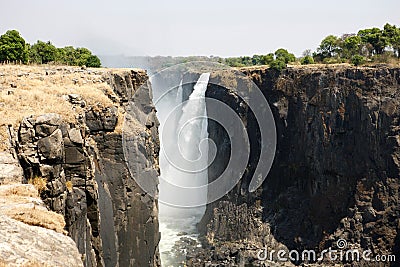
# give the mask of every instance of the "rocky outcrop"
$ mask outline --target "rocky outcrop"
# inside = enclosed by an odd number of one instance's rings
[[[47,187],[41,191],[41,197],[50,209],[64,215],[66,222],[66,228],[78,247],[80,253],[84,255],[87,266],[103,266],[102,243],[99,235],[100,223],[100,217],[98,203],[98,191],[87,147],[84,142],[84,138],[89,137],[85,135],[85,130],[82,126],[66,123],[60,114],[45,114],[40,116],[25,118],[21,123],[18,133],[17,151],[24,170],[26,181],[37,179],[44,179]]]
[[[248,185],[257,162],[259,141],[256,137],[258,129],[251,112],[244,109],[242,119],[246,125],[252,148],[248,169],[237,186],[221,200],[209,205],[199,228],[210,251],[205,258],[213,263],[237,264],[244,263],[262,264],[253,256],[247,255],[251,247],[278,249],[284,247],[290,250],[314,249],[318,251],[334,246],[339,238],[345,239],[351,247],[363,250],[370,249],[374,255],[396,254],[399,260],[400,207],[399,202],[399,144],[400,69],[382,66],[359,68],[347,66],[332,67],[308,67],[288,68],[280,73],[267,69],[242,70],[261,89],[273,112],[277,129],[277,150],[272,168],[261,188],[252,194],[242,185]],[[214,85],[210,80],[207,96],[227,103],[236,111],[244,104],[235,94]],[[209,170],[209,176],[212,181],[226,165],[228,153],[222,150]],[[218,147],[228,142],[226,133],[210,121],[209,134]],[[216,257],[221,247],[227,247],[225,257]],[[217,74],[213,79],[220,80],[222,74]],[[385,262],[382,266],[389,266],[396,263]],[[370,262],[362,266],[376,266]],[[237,83],[241,82],[242,77],[238,77]]]
[[[32,226],[17,221],[5,216],[0,216],[0,243],[1,247],[0,254],[0,263],[6,264],[6,266],[58,266],[62,267],[79,266],[83,266],[80,255],[73,240],[62,234],[42,227]]]
[[[75,243],[71,238],[65,235],[65,221],[63,216],[49,210],[39,196],[38,191],[32,184],[22,184],[13,182],[15,183],[4,185],[0,185],[0,266],[83,266],[82,259],[82,255],[79,253]]]
[[[153,193],[157,191],[158,167],[158,125],[152,100],[151,86],[144,70],[118,70],[103,72],[102,81],[106,81],[111,89],[103,89],[104,97],[107,101],[93,103],[94,99],[102,99],[101,95],[89,100],[77,94],[64,95],[62,99],[72,105],[71,113],[77,118],[71,123],[71,115],[52,113],[25,117],[21,122],[15,135],[11,134],[11,140],[16,152],[14,161],[6,158],[0,162],[0,167],[13,174],[11,178],[15,182],[41,182],[40,195],[46,207],[64,216],[68,235],[74,240],[86,266],[160,266],[158,244],[160,237],[158,229],[158,206],[153,194],[149,195],[135,182],[136,176],[145,171],[153,189]],[[126,159],[126,141],[133,148],[129,150],[130,159]],[[23,176],[19,175],[19,181],[13,176],[18,177],[18,170],[23,171]],[[19,162],[21,167],[17,168],[12,164]],[[90,93],[82,92],[89,98]],[[103,105],[109,102],[113,105]],[[85,78],[84,72],[81,78]]]

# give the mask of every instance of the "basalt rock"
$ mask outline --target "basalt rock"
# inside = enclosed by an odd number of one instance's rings
[[[21,122],[14,141],[16,153],[23,170],[20,180],[35,182],[35,178],[45,181],[46,186],[41,192],[41,197],[47,208],[64,216],[68,235],[74,240],[86,266],[160,266],[158,247],[160,236],[158,228],[158,203],[153,197],[157,194],[158,172],[158,123],[152,101],[151,85],[145,72],[140,70],[110,72],[103,75],[113,90],[113,94],[107,91],[108,96],[113,102],[113,106],[98,106],[81,105],[83,99],[76,95],[69,96],[66,100],[74,104],[72,113],[83,109],[83,114],[77,114],[77,123],[67,122],[62,115],[50,114],[26,117]],[[134,179],[137,172],[145,174],[153,189],[150,196],[141,189]],[[18,173],[11,160],[0,158],[0,168],[5,169],[17,179]],[[130,168],[125,157],[125,136],[130,136],[128,144],[133,147],[129,152],[132,158],[137,159]],[[123,125],[124,117],[120,114],[126,114],[128,118],[123,130],[118,124]]]
[[[236,187],[220,200],[209,205],[199,228],[210,251],[203,261],[212,264],[221,264],[227,260],[233,266],[237,266],[240,258],[242,264],[261,265],[251,253],[244,258],[238,256],[233,260],[228,257],[212,257],[213,252],[225,246],[239,248],[241,256],[247,250],[243,248],[243,243],[256,248],[266,247],[273,249],[285,248],[291,250],[314,249],[318,251],[334,246],[339,238],[345,239],[349,245],[362,251],[369,249],[376,255],[395,254],[399,260],[400,211],[399,194],[400,148],[399,144],[400,90],[400,69],[385,66],[358,68],[347,66],[332,67],[318,67],[289,68],[279,73],[273,70],[262,68],[242,71],[259,87],[269,104],[274,116],[277,134],[277,149],[273,165],[262,187],[253,193],[248,192],[247,187],[257,164],[260,144],[257,124],[251,111],[243,110],[241,118],[247,129],[252,148],[248,168]],[[209,122],[209,136],[221,150],[209,170],[209,180],[215,179],[226,166],[230,152],[223,149],[223,144],[229,143],[228,136],[216,123]],[[245,104],[228,90],[215,86],[218,82],[211,80],[206,96],[226,102],[235,111]],[[218,73],[214,79],[220,80],[224,73]],[[397,266],[387,261],[381,266]],[[361,266],[376,266],[368,262]],[[245,78],[237,77],[237,84]],[[291,262],[298,265],[302,262]]]

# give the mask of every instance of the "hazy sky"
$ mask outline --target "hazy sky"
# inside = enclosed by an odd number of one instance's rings
[[[66,1],[48,0],[0,0],[0,34],[9,29],[17,29],[28,42],[32,43],[39,39],[45,41],[50,40],[57,46],[84,46],[101,55],[198,55],[234,56],[267,53],[283,47],[293,52],[298,56],[306,49],[315,49],[323,38],[330,34],[338,35],[355,32],[362,28],[377,26],[381,27],[387,22],[400,26],[400,0],[333,0],[329,1],[303,0],[292,1],[278,0],[271,1],[255,0],[230,1],[216,0],[191,1],[187,0],[139,0],[116,0],[112,1],[96,0],[70,0]]]

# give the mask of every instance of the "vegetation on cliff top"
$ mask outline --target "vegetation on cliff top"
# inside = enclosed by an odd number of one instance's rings
[[[388,23],[382,29],[376,28],[365,29],[359,30],[357,34],[345,34],[340,37],[330,35],[323,39],[315,52],[308,50],[304,51],[303,57],[296,59],[292,56],[288,62],[304,64],[322,63],[326,64],[341,63],[351,63],[357,66],[368,62],[377,63],[388,63],[397,62],[400,58],[400,28]],[[277,55],[277,51],[282,51],[285,49],[278,49],[275,54],[259,55],[255,55],[252,57],[239,57],[219,59],[219,61],[233,67],[241,67],[259,65],[269,65],[273,68],[279,69],[283,66],[282,62]]]
[[[57,48],[49,41],[45,42],[38,40],[35,44],[31,45],[27,43],[17,30],[10,30],[0,36],[0,62],[20,62],[25,64],[29,63],[40,64],[46,64],[51,63],[74,66],[101,67],[101,63],[99,58],[86,48],[75,48],[71,46],[67,46],[63,48]]]

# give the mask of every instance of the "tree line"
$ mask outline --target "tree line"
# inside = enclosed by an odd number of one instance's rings
[[[388,63],[393,62],[399,62],[400,58],[400,28],[386,23],[382,29],[376,28],[371,28],[359,30],[357,34],[345,34],[340,37],[334,35],[330,35],[324,38],[315,52],[313,52],[309,49],[303,52],[302,57],[297,58],[285,49],[281,48],[274,53],[270,53],[266,55],[255,55],[251,57],[246,56],[242,57],[222,58],[217,59],[219,62],[234,67],[240,67],[260,65],[268,65],[272,68],[280,70],[285,67],[287,63],[306,64],[322,63],[326,64],[339,63],[351,63],[357,66],[370,62]]]
[[[6,33],[0,36],[0,62],[20,62],[24,64],[32,63],[35,64],[46,64],[51,63],[76,66],[97,67],[101,67],[101,62],[99,58],[86,48],[75,48],[71,46],[60,48],[55,47],[50,41],[45,42],[39,40],[35,43],[31,45],[27,43],[17,30],[8,30]]]
[[[396,59],[400,59],[400,28],[398,28],[394,25],[388,23],[384,25],[383,29],[375,28],[377,27],[359,30],[357,34],[345,34],[340,37],[334,35],[330,35],[323,39],[316,52],[313,53],[313,56],[316,61],[324,63],[338,63],[347,62],[352,63],[355,65],[360,65],[366,62],[381,62],[388,63]]]

